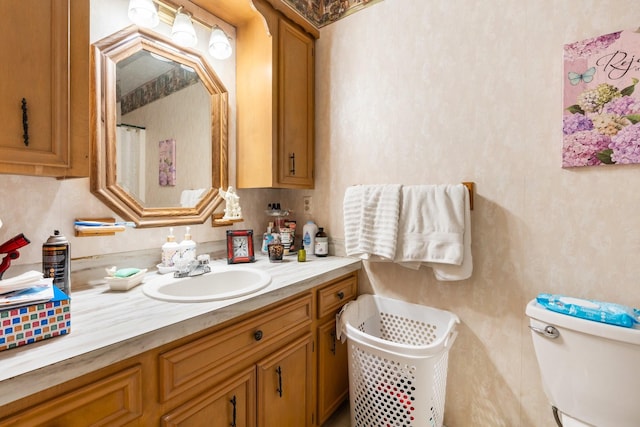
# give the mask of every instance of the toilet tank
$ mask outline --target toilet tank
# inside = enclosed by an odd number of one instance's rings
[[[599,427],[640,427],[640,329],[615,326],[549,311],[533,300],[526,306],[526,313],[530,320],[533,342],[545,392],[551,404],[563,413],[584,423]],[[555,339],[534,331],[533,327],[543,331],[548,326],[553,326],[559,333]]]

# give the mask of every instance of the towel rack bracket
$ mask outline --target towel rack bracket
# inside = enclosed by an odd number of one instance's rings
[[[462,184],[466,186],[469,192],[469,198],[470,206],[470,210],[473,210],[473,205],[474,205],[473,201],[474,189],[474,182],[462,182]]]

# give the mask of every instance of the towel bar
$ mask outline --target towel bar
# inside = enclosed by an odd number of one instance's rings
[[[462,182],[462,184],[466,186],[469,192],[469,198],[470,206],[470,210],[473,210],[473,206],[474,182]]]

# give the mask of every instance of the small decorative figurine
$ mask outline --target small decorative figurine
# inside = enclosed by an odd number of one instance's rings
[[[222,219],[227,220],[242,219],[242,214],[241,209],[239,201],[239,197],[232,186],[229,186],[226,192],[221,188],[219,189],[219,193],[224,200],[225,198],[226,206],[224,210],[225,213]]]

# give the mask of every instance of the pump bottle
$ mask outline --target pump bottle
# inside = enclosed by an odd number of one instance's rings
[[[174,267],[174,260],[177,254],[179,254],[179,244],[175,241],[175,237],[173,234],[173,228],[170,228],[166,241],[162,246],[162,266],[167,267]]]

